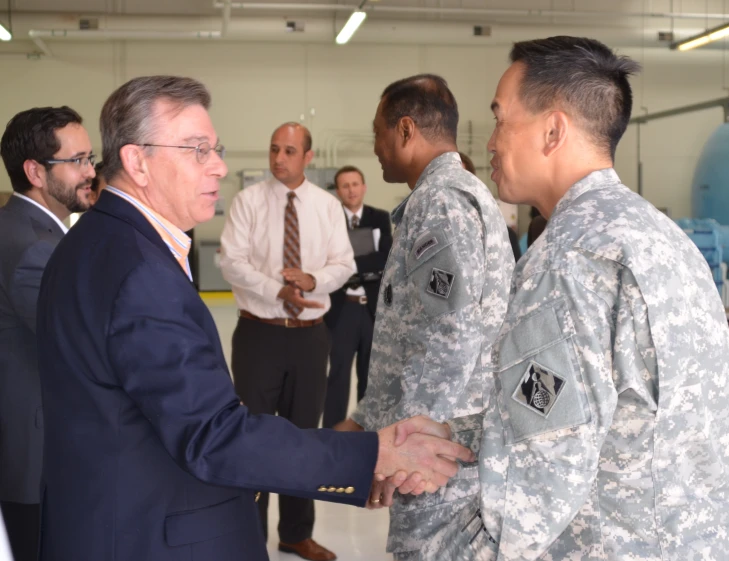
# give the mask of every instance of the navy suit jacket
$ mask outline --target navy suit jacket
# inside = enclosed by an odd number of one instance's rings
[[[364,204],[360,226],[375,229],[379,228],[381,233],[378,250],[370,254],[355,257],[358,274],[383,271],[385,267],[393,242],[391,223],[389,214],[385,211]],[[344,305],[347,287],[345,286],[330,294],[331,304],[330,309],[325,316],[325,321],[330,329],[334,328]],[[367,307],[374,319],[381,282],[381,280],[362,283],[367,297]]]
[[[251,415],[235,393],[213,319],[197,292],[156,231],[132,205],[106,190],[92,210],[84,215],[59,244],[46,268],[39,297],[37,335],[42,352],[39,362],[46,430],[41,527],[41,561],[100,560],[129,561],[214,561],[266,560],[267,555],[253,495],[259,490],[363,506],[368,495],[377,456],[377,436],[373,433],[339,433],[327,430],[300,430],[281,417]]]

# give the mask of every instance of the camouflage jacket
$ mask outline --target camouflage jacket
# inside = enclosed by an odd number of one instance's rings
[[[490,192],[478,178],[463,169],[458,154],[450,152],[437,157],[427,166],[410,195],[391,214],[395,225],[394,241],[383,276],[377,310],[367,392],[351,418],[368,430],[376,430],[402,419],[421,414],[440,420],[481,411],[483,372],[475,367],[483,346],[489,347],[499,331],[506,310],[514,261],[504,220]],[[453,515],[447,504],[478,492],[478,474],[475,467],[462,470],[450,485],[434,495],[398,497],[392,507],[388,551],[417,551],[426,537]]]
[[[615,561],[719,561],[729,559],[729,332],[726,315],[705,259],[684,233],[672,221],[623,185],[611,168],[592,173],[574,185],[557,205],[545,231],[520,262],[514,274],[514,296],[492,355],[496,374],[489,382],[491,403],[478,415],[450,421],[455,440],[479,449],[481,496],[423,548],[421,559],[434,559]]]

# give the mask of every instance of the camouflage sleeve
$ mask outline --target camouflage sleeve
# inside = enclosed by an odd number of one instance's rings
[[[406,265],[406,281],[412,304],[411,311],[421,317],[422,329],[412,331],[413,355],[409,357],[402,376],[403,399],[387,414],[390,422],[422,413],[441,421],[451,416],[460,399],[473,405],[469,412],[481,409],[482,395],[464,396],[479,357],[484,337],[484,310],[481,303],[486,277],[485,238],[487,234],[479,210],[465,193],[454,189],[438,191],[430,202],[419,228],[413,228]]]
[[[484,417],[482,413],[478,413],[448,420],[446,422],[451,431],[451,440],[473,451],[478,456],[480,448],[482,429]]]
[[[595,292],[566,275],[550,271],[525,282],[512,302],[504,336],[499,343],[498,405],[503,426],[502,442],[486,439],[482,442],[481,457],[483,495],[500,505],[484,517],[486,529],[499,545],[499,561],[538,559],[556,540],[571,540],[567,548],[581,550],[582,536],[565,529],[593,528],[599,516],[595,482],[601,450],[612,421],[617,401],[617,393],[613,376],[613,335],[615,331],[614,307]],[[629,314],[623,314],[623,322],[633,322]],[[503,462],[488,462],[502,454]],[[583,543],[594,543],[591,537]]]

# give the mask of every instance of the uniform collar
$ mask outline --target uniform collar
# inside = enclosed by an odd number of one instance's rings
[[[606,168],[591,173],[576,183],[565,193],[556,206],[549,220],[569,207],[577,198],[590,191],[612,185],[618,185],[622,183],[616,171],[612,168]]]
[[[401,220],[404,214],[409,199],[412,195],[429,176],[436,172],[439,168],[452,165],[456,165],[462,168],[462,162],[458,152],[445,152],[431,161],[422,172],[410,194],[393,210],[391,216],[394,224],[397,225]]]

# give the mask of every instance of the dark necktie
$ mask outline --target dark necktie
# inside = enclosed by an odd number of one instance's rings
[[[294,204],[295,192],[288,192],[288,202],[285,211],[283,264],[284,268],[290,268],[301,269],[300,243],[298,217]],[[285,300],[284,305],[284,309],[290,317],[295,318],[299,316],[303,309]]]
[[[355,229],[359,227],[359,223],[360,221],[358,216],[357,215],[353,215],[351,219],[351,229]]]

